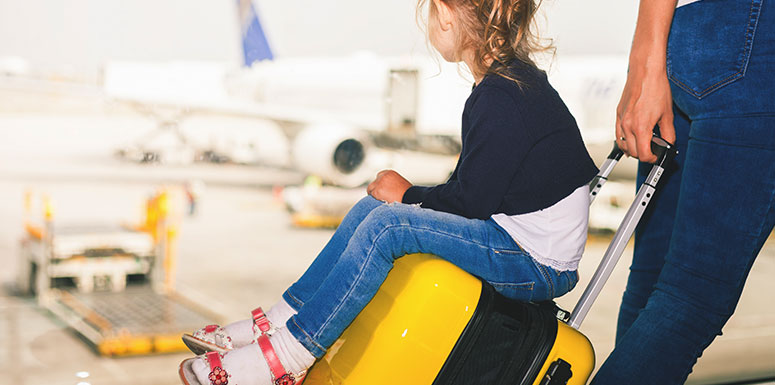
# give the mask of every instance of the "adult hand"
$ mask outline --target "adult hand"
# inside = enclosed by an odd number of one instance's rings
[[[401,202],[404,194],[408,188],[413,185],[394,170],[383,170],[378,173],[376,179],[367,186],[367,193],[376,199],[390,203],[397,202]]]
[[[658,159],[651,151],[650,145],[654,126],[658,124],[661,137],[671,143],[675,142],[675,131],[673,123],[672,96],[665,69],[644,69],[634,68],[631,61],[631,67],[623,93],[617,108],[616,121],[616,140],[619,147],[628,155],[645,162],[653,163]]]
[[[651,152],[650,145],[654,126],[658,124],[662,138],[671,143],[675,143],[675,131],[673,123],[672,97],[666,71],[666,59],[667,41],[677,0],[640,0],[637,23],[630,55],[628,77],[617,109],[616,122],[616,140],[619,147],[628,155],[645,162],[655,162],[658,158]]]

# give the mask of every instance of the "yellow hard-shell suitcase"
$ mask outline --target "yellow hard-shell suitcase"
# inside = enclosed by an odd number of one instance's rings
[[[655,136],[651,148],[659,158],[615,235],[592,280],[571,314],[558,308],[553,302],[531,303],[512,301],[496,293],[490,285],[440,258],[426,254],[407,255],[399,259],[376,295],[328,351],[310,370],[305,385],[472,385],[476,384],[585,385],[594,367],[594,352],[591,344],[578,328],[611,272],[655,190],[666,163],[672,161],[675,151],[669,143]],[[622,154],[616,145],[590,186],[590,196],[593,200]]]

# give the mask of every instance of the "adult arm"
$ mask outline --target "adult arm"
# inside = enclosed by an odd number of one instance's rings
[[[673,124],[672,97],[666,70],[666,53],[668,36],[677,0],[640,0],[637,23],[629,60],[629,67],[627,79],[617,110],[616,121],[616,142],[629,155],[645,162],[654,162],[658,159],[650,150],[652,131],[655,125],[659,126],[661,136],[669,142],[675,142],[675,130]]]

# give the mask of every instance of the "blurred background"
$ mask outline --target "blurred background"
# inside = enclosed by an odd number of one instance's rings
[[[380,169],[395,168],[415,184],[441,184],[453,169],[460,144],[460,115],[473,81],[464,70],[433,57],[417,24],[415,0],[375,1],[163,0],[45,0],[23,1],[0,0],[0,265],[0,384],[177,384],[177,364],[189,355],[180,350],[179,334],[212,323],[243,319],[254,306],[271,306],[312,261],[348,208],[366,193],[364,186]],[[612,145],[615,108],[623,85],[638,2],[591,0],[581,2],[545,0],[537,24],[542,36],[553,41],[556,52],[537,59],[575,116],[592,156],[600,166]],[[775,242],[770,238],[755,265],[735,316],[697,364],[689,384],[764,383],[775,376],[775,310],[772,306]],[[592,231],[580,272],[580,289],[587,283],[634,194],[634,161],[624,160],[591,209]],[[581,330],[592,340],[600,364],[613,347],[616,316],[632,252],[629,247]],[[570,310],[582,292],[579,288],[557,301]]]

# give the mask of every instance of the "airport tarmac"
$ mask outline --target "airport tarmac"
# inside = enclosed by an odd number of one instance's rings
[[[83,221],[115,222],[139,220],[143,200],[161,184],[178,185],[197,178],[206,184],[196,215],[182,218],[178,250],[176,289],[231,320],[245,318],[256,305],[269,306],[279,299],[281,292],[299,276],[331,235],[332,231],[293,228],[288,215],[272,193],[272,186],[299,183],[304,176],[292,171],[250,166],[197,164],[186,166],[131,165],[112,158],[114,148],[142,135],[154,124],[126,109],[110,107],[91,101],[73,102],[63,107],[34,106],[0,91],[0,101],[16,103],[16,108],[0,107],[0,256],[2,288],[0,292],[0,385],[177,384],[177,365],[187,354],[118,358],[101,358],[61,322],[37,306],[32,298],[15,296],[12,289],[18,262],[18,241],[22,234],[23,194],[28,189],[48,194],[55,204],[55,220],[64,222]],[[771,237],[753,268],[736,314],[696,366],[689,383],[714,384],[745,378],[775,377],[775,280],[775,240]],[[598,366],[612,348],[617,311],[632,251],[629,247],[581,329],[597,349]],[[591,237],[580,269],[581,281],[576,290],[557,301],[570,311],[607,246],[608,237]],[[41,103],[49,102],[52,96],[34,99]]]

